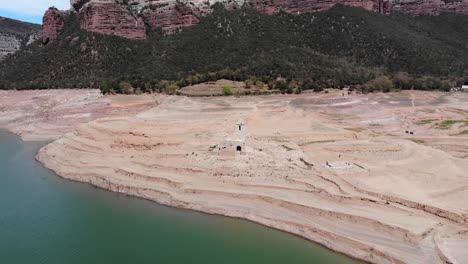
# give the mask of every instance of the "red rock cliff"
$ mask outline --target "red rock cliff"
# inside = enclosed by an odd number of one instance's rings
[[[146,39],[146,29],[142,18],[133,15],[130,10],[123,5],[114,2],[96,3],[91,2],[84,5],[79,11],[79,20],[81,28],[89,31],[103,34],[112,35],[133,39]]]
[[[43,18],[43,43],[46,44],[52,43],[58,39],[59,35],[65,24],[64,18],[65,14],[64,13],[59,11],[59,10],[54,9],[50,8],[52,9],[47,10]]]
[[[163,32],[168,34],[176,32],[180,28],[194,25],[199,23],[199,19],[195,14],[194,10],[184,4],[177,3],[175,4],[170,4],[165,6],[149,8],[143,11],[141,15],[146,24],[150,27],[151,31],[160,28],[164,31]]]
[[[365,9],[371,11],[374,9],[374,0],[270,0],[266,1],[262,0],[251,0],[247,3],[251,6],[262,12],[269,14],[273,14],[282,11],[289,13],[296,14],[323,11],[331,8],[337,4],[341,4],[351,6],[364,8]]]

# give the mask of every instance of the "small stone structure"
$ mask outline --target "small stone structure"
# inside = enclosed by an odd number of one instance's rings
[[[239,120],[236,125],[236,129],[234,133],[229,137],[226,136],[221,144],[221,148],[224,149],[231,149],[236,151],[241,152],[245,151],[246,130],[245,123],[241,120]]]

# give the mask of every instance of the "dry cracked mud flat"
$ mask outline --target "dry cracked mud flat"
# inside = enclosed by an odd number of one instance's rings
[[[101,96],[98,91],[60,91],[0,92],[0,126],[19,134],[26,140],[44,139],[55,140],[40,150],[36,158],[62,177],[92,184],[99,187],[155,201],[162,204],[250,220],[304,237],[334,250],[371,263],[468,263],[468,93],[412,92],[360,95],[332,91],[327,94],[278,95],[274,96],[192,98],[155,95],[129,96]]]

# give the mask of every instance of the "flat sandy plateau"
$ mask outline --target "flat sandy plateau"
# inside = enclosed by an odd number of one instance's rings
[[[102,188],[148,199],[171,206],[246,219],[289,232],[319,243],[331,249],[371,263],[468,263],[468,102],[468,93],[412,92],[360,95],[343,95],[341,91],[317,94],[234,97],[193,98],[156,95],[126,96],[102,96],[95,90],[57,91],[0,92],[0,126],[19,134],[26,140],[55,140],[40,150],[36,158],[62,177],[92,184]],[[243,147],[242,153],[226,142],[234,142]],[[237,122],[246,123],[239,133]],[[245,143],[236,143],[238,138],[245,138]]]

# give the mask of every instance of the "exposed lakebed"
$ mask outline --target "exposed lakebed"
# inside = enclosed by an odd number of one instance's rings
[[[0,263],[178,263],[352,263],[356,262],[310,242],[288,234],[245,221],[216,216],[161,206],[152,202],[113,193],[59,178],[52,172],[46,169],[34,159],[34,155],[44,143],[24,143],[16,135],[0,130],[0,222]]]

